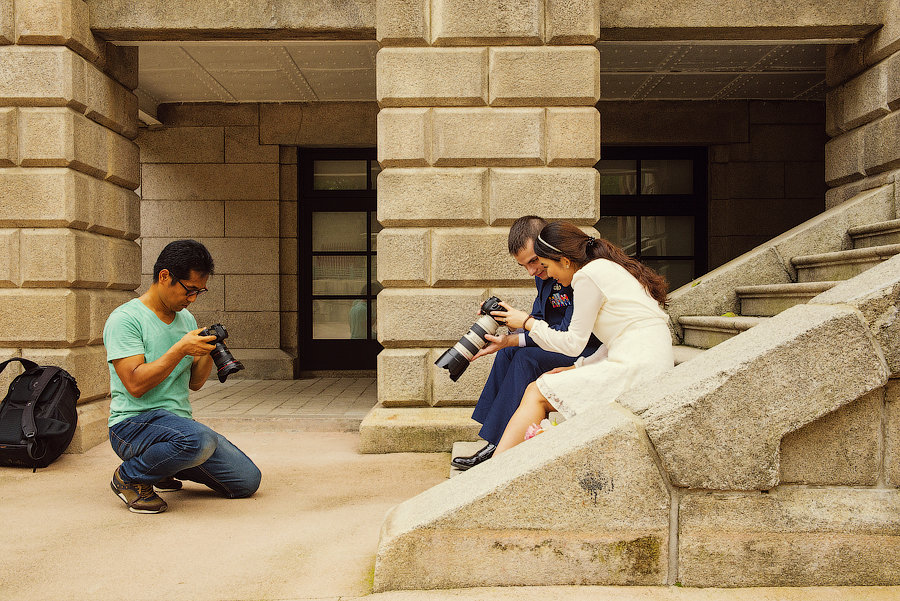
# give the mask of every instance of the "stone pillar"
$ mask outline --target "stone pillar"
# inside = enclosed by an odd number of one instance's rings
[[[530,277],[508,255],[506,242],[509,224],[526,213],[591,226],[598,220],[599,176],[593,166],[599,158],[599,53],[595,46],[597,2],[560,3],[553,0],[379,0],[376,13],[377,37],[382,46],[377,56],[378,159],[383,169],[378,182],[378,217],[385,229],[378,235],[379,279],[385,287],[378,299],[378,338],[385,347],[378,359],[379,408],[363,423],[361,449],[365,452],[448,451],[454,440],[476,438],[478,426],[468,418],[491,368],[491,358],[473,363],[456,384],[433,364],[440,354],[470,328],[480,303],[492,294],[527,309],[535,296]],[[390,435],[403,422],[413,438]]]
[[[0,258],[0,360],[16,355],[65,368],[76,377],[81,393],[78,431],[69,450],[78,453],[106,439],[109,381],[101,330],[111,309],[133,297],[140,275],[140,249],[135,240],[139,232],[139,158],[136,144],[138,103],[132,91],[137,85],[137,49],[114,47],[94,37],[89,28],[87,4],[82,0],[0,0]],[[3,374],[3,393],[11,375]]]

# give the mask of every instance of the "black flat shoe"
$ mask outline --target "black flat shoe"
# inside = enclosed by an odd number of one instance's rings
[[[496,449],[496,445],[489,443],[487,445],[473,455],[466,457],[457,457],[451,460],[452,466],[460,470],[464,471],[481,463],[491,458]]]

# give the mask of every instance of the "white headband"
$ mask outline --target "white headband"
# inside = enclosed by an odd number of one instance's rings
[[[549,248],[561,254],[563,254],[561,250],[550,244],[543,239],[542,239],[540,235],[538,235],[537,240]]]

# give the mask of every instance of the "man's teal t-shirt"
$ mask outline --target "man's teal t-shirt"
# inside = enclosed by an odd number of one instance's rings
[[[197,329],[196,321],[186,308],[177,312],[172,324],[166,324],[149,308],[138,299],[134,299],[115,309],[106,321],[103,336],[110,376],[112,398],[108,426],[112,426],[122,420],[154,409],[164,409],[183,417],[192,418],[192,411],[188,400],[190,375],[193,357],[185,356],[165,380],[139,398],[132,396],[127,390],[113,367],[112,360],[137,355],[144,355],[146,364],[156,360],[166,352],[188,332]]]

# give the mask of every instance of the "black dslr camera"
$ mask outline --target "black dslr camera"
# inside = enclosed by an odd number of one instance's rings
[[[434,364],[448,370],[451,380],[455,382],[465,371],[474,355],[487,344],[486,334],[494,335],[499,327],[503,324],[491,315],[491,311],[504,311],[499,298],[492,296],[481,305],[480,316],[465,335],[452,347],[443,353]]]
[[[217,374],[219,381],[224,383],[229,374],[245,369],[241,362],[234,358],[224,342],[228,335],[227,331],[223,325],[219,324],[215,324],[206,328],[199,332],[199,336],[216,336],[215,340],[211,342],[215,347],[210,354],[217,368]]]

